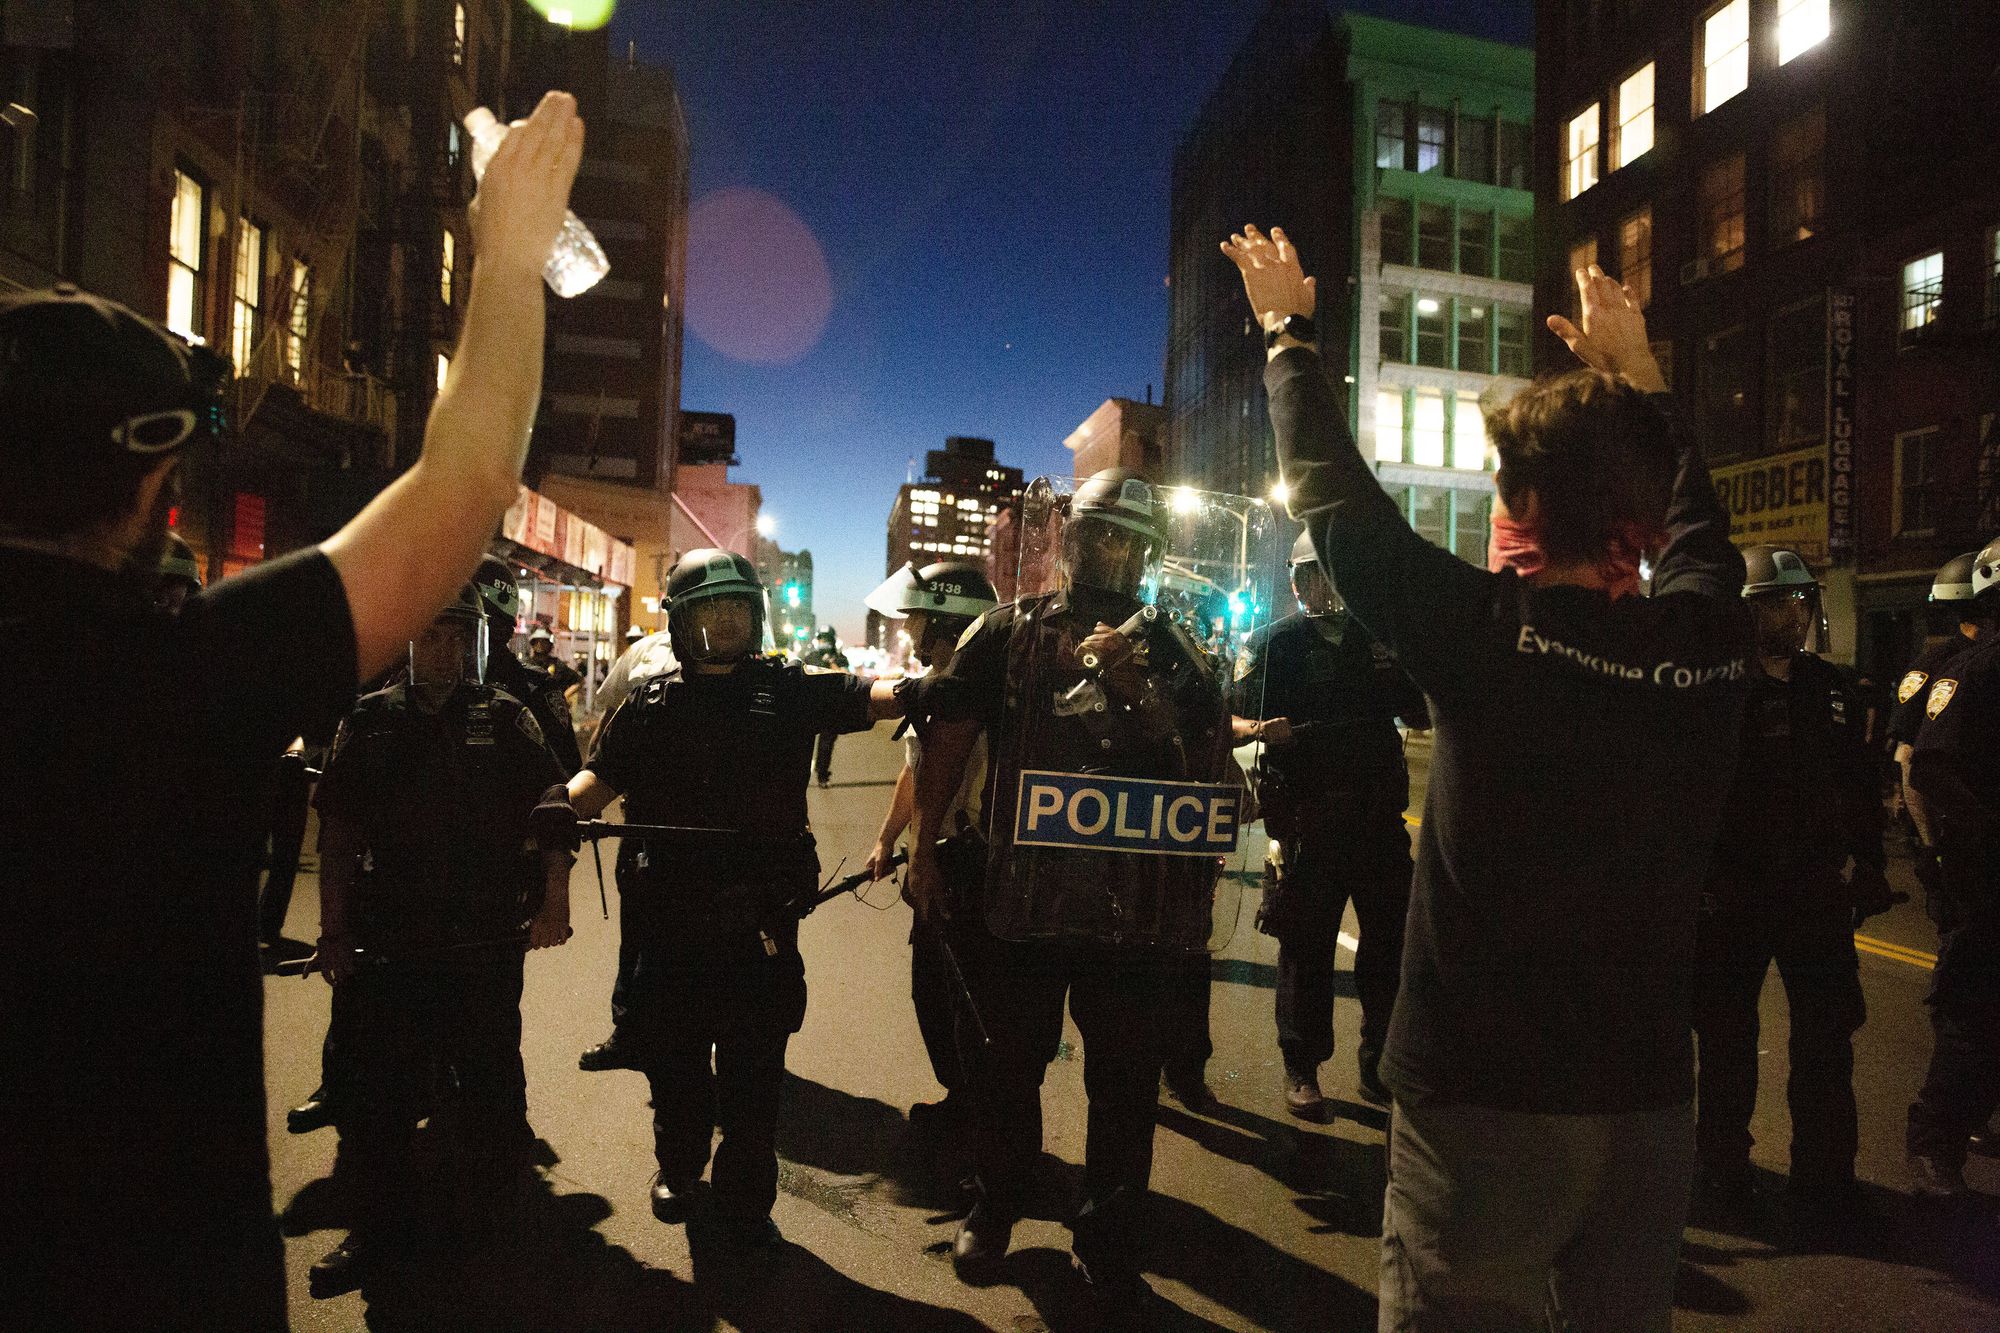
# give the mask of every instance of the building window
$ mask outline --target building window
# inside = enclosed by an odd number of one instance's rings
[[[231,354],[238,375],[248,374],[256,345],[257,323],[261,305],[263,230],[248,221],[240,219],[237,231],[231,325]]]
[[[1412,263],[1412,207],[1410,201],[1396,198],[1383,198],[1380,202],[1381,234],[1381,257],[1383,262],[1404,265]]]
[[[1404,396],[1400,390],[1379,390],[1376,399],[1375,442],[1375,458],[1377,462],[1400,463],[1404,460]]]
[[[1492,184],[1494,165],[1494,123],[1491,116],[1477,118],[1461,117],[1457,125],[1457,176],[1463,179]]]
[[[1703,19],[1701,37],[1701,95],[1697,100],[1703,113],[1711,112],[1747,88],[1749,68],[1749,0],[1731,0]]]
[[[446,384],[450,363],[450,356],[441,352],[436,355],[436,384],[438,391],[442,392]]]
[[[1574,279],[1576,273],[1598,263],[1598,240],[1593,236],[1584,238],[1572,247],[1569,253],[1569,263],[1567,271],[1571,279],[1564,290],[1568,316],[1573,320],[1581,320],[1581,295],[1577,284]]]
[[[167,327],[191,340],[201,333],[201,289],[205,242],[205,187],[186,172],[176,170],[174,174],[175,191],[171,202],[169,238],[169,287],[167,305]]]
[[[467,12],[464,3],[454,4],[452,60],[455,67],[463,68],[465,64],[467,44]]]
[[[454,169],[458,167],[462,159],[463,146],[461,129],[457,121],[452,121],[447,128],[447,166]]]
[[[1711,274],[1732,271],[1741,267],[1744,261],[1745,225],[1744,219],[1745,185],[1745,157],[1740,152],[1712,165],[1703,173],[1700,184],[1701,254]]]
[[[1449,528],[1453,493],[1449,488],[1422,486],[1409,488],[1410,524],[1416,533],[1435,546],[1449,550]]]
[[[1703,339],[1697,373],[1697,421],[1703,446],[1717,459],[1738,459],[1752,452],[1757,441],[1748,392],[1750,383],[1749,340],[1745,327],[1737,326]]]
[[[1502,214],[1498,216],[1496,234],[1498,262],[1498,276],[1503,280],[1514,282],[1529,282],[1533,280],[1532,218],[1525,215]]]
[[[1941,428],[1932,427],[1896,436],[1894,509],[1898,537],[1929,537],[1937,530],[1944,495]]]
[[[1457,368],[1462,371],[1486,374],[1491,372],[1491,322],[1487,306],[1461,302],[1457,327]]]
[[[1826,433],[1828,393],[1827,362],[1827,328],[1824,298],[1817,296],[1781,309],[1771,321],[1768,337],[1769,408],[1773,446],[1778,453],[1823,445]]]
[[[1436,388],[1417,388],[1414,393],[1414,407],[1411,438],[1411,461],[1419,466],[1444,467],[1446,454],[1446,418],[1443,392]]]
[[[1451,254],[1452,238],[1450,208],[1442,204],[1419,203],[1416,210],[1417,232],[1417,267],[1447,272],[1452,270]]]
[[[1498,127],[1497,184],[1507,188],[1522,190],[1527,189],[1532,167],[1532,128],[1527,124],[1502,119]]]
[[[1651,249],[1652,213],[1648,206],[1628,216],[1620,223],[1620,280],[1631,292],[1642,309],[1649,305],[1652,285]]]
[[[1905,346],[1920,341],[1935,329],[1942,316],[1944,257],[1941,251],[1911,261],[1903,267],[1901,341]]]
[[[1452,490],[1453,512],[1453,533],[1451,550],[1461,559],[1479,568],[1486,568],[1489,534],[1491,496],[1482,490]]]
[[[1448,161],[1448,140],[1452,114],[1449,109],[1419,106],[1416,113],[1416,170],[1421,173],[1441,172]]]
[[[2000,324],[2000,226],[1988,231],[1985,240],[1986,280],[1985,321],[1989,328]]]
[[[294,260],[291,270],[287,327],[286,365],[292,382],[297,383],[302,377],[310,334],[311,269],[304,261]]]
[[[1411,359],[1408,345],[1411,296],[1408,292],[1388,292],[1383,295],[1379,314],[1380,350],[1381,359],[1387,362],[1406,363]]]
[[[1597,183],[1599,172],[1598,158],[1600,103],[1592,103],[1567,123],[1564,159],[1564,199],[1574,199]]]
[[[1470,394],[1455,394],[1453,414],[1452,467],[1463,470],[1482,471],[1486,468],[1487,446],[1483,413],[1476,397]]]
[[[1440,368],[1448,368],[1450,316],[1444,302],[1436,298],[1419,296],[1416,301],[1416,364]]]
[[[1781,66],[1817,46],[1828,36],[1830,29],[1829,0],[1778,0],[1778,61]]]
[[[1524,308],[1501,305],[1495,308],[1495,332],[1498,374],[1525,377],[1529,372],[1529,311]]]
[[[1649,63],[1619,84],[1614,101],[1614,115],[1613,168],[1624,168],[1653,147],[1654,139],[1655,64]]]
[[[1782,245],[1811,238],[1820,227],[1824,193],[1823,156],[1825,123],[1823,110],[1817,109],[1782,127],[1773,141],[1770,184],[1770,211],[1772,244]]]
[[[1408,139],[1408,104],[1400,101],[1383,100],[1378,103],[1376,134],[1376,166],[1383,168],[1403,169],[1406,165],[1406,147]]]
[[[440,295],[444,304],[448,305],[452,304],[455,258],[455,237],[451,229],[447,228],[442,232],[441,250]]]
[[[1493,213],[1482,210],[1464,210],[1459,214],[1458,225],[1459,272],[1480,276],[1492,276],[1492,247]]]

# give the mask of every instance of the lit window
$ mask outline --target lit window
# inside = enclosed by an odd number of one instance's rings
[[[1446,436],[1446,417],[1442,390],[1419,388],[1415,392],[1411,458],[1414,463],[1425,466],[1442,467],[1445,462]]]
[[[1745,236],[1744,212],[1745,194],[1745,157],[1739,153],[1712,165],[1703,174],[1700,181],[1699,218],[1701,233],[1700,255],[1707,263],[1710,274],[1728,272],[1743,267]]]
[[[1749,0],[1732,0],[1709,15],[1702,24],[1702,87],[1701,108],[1704,113],[1711,112],[1747,88],[1749,68]]]
[[[1784,64],[1818,45],[1828,36],[1830,27],[1829,0],[1778,0],[1778,63]]]
[[[1613,147],[1614,169],[1626,166],[1651,149],[1654,139],[1655,65],[1649,63],[1619,84],[1614,105],[1617,124]]]
[[[1651,286],[1651,249],[1652,215],[1648,206],[1628,216],[1620,223],[1620,280],[1633,294],[1642,309],[1650,304]]]
[[[262,229],[244,220],[240,220],[237,233],[231,327],[231,353],[238,375],[247,374],[255,348],[262,281]]]
[[[302,375],[310,333],[311,270],[305,262],[295,260],[292,265],[289,302],[288,335],[286,351],[286,365],[293,382],[298,382]]]
[[[1384,168],[1401,169],[1405,167],[1406,156],[1408,104],[1384,99],[1378,105],[1376,136],[1376,166]]]
[[[1452,451],[1452,467],[1465,470],[1484,470],[1487,457],[1487,442],[1483,415],[1476,397],[1462,393],[1455,396],[1454,409]]]
[[[1942,432],[1937,426],[1896,436],[1894,511],[1897,535],[1908,537],[1930,536],[1936,531],[1944,499],[1944,474],[1941,466]]]
[[[175,192],[171,201],[169,240],[170,257],[167,326],[190,340],[200,333],[201,310],[200,289],[204,255],[205,190],[201,184],[188,174],[177,170],[174,174]]]
[[[1598,159],[1600,104],[1592,103],[1567,123],[1564,162],[1564,199],[1574,199],[1597,183],[1599,170]]]
[[[1485,306],[1462,302],[1459,307],[1457,331],[1457,369],[1473,373],[1491,373],[1491,347],[1490,320]]]
[[[1421,173],[1439,172],[1446,164],[1451,112],[1447,109],[1420,106],[1417,111],[1416,170]]]
[[[447,227],[442,234],[440,285],[441,300],[447,305],[452,304],[455,255],[455,236]]]
[[[465,62],[467,27],[467,12],[464,3],[454,4],[453,24],[454,32],[452,54],[453,64],[458,67],[463,67]]]
[[[447,354],[439,353],[436,357],[436,381],[438,390],[442,391],[445,386],[450,364],[450,358]]]
[[[1587,269],[1598,262],[1598,247],[1596,237],[1584,238],[1570,249],[1568,272],[1571,278],[1564,288],[1568,313],[1573,320],[1580,318],[1580,296],[1574,276],[1577,272]]]
[[[1404,430],[1404,398],[1400,390],[1382,390],[1377,392],[1375,428],[1375,458],[1377,462],[1402,463],[1404,456],[1403,440]]]
[[[1770,179],[1770,214],[1772,242],[1780,246],[1812,237],[1820,227],[1824,196],[1823,157],[1825,127],[1823,110],[1817,109],[1781,128],[1773,142]]]
[[[1902,305],[1901,340],[1905,345],[1921,340],[1941,320],[1942,312],[1944,257],[1941,251],[1909,262],[1904,266]]]
[[[1450,313],[1444,302],[1438,299],[1421,297],[1416,302],[1416,363],[1421,365],[1443,368],[1449,366]]]

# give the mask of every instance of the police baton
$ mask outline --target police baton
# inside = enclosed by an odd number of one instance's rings
[[[531,939],[528,932],[521,931],[502,936],[468,941],[414,950],[405,953],[388,955],[359,945],[349,951],[358,965],[366,967],[380,967],[397,963],[444,958],[458,953],[511,946],[525,949]],[[274,976],[303,976],[326,969],[318,953],[301,958],[280,960],[271,968]]]
[[[746,839],[752,841],[784,841],[739,830],[704,827],[628,823],[590,819],[577,821],[577,834],[580,839],[591,843],[600,897],[600,908],[603,919],[608,920],[608,900],[598,842],[603,839],[616,837],[649,838],[674,838],[705,837],[715,839]]]
[[[801,918],[808,916],[820,906],[838,897],[857,892],[864,886],[879,877],[863,870],[832,883],[817,892],[807,900],[798,913]],[[887,864],[887,869],[892,870],[905,864],[908,859],[907,852],[898,850]]]

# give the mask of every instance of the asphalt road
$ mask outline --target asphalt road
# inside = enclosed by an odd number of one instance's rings
[[[652,1141],[644,1080],[634,1072],[580,1073],[576,1053],[605,1036],[617,931],[601,917],[588,853],[573,879],[575,940],[529,959],[523,1009],[531,1117],[543,1143],[539,1179],[512,1239],[463,1258],[417,1260],[364,1291],[318,1302],[307,1294],[306,1268],[341,1236],[341,1202],[330,1180],[335,1134],[287,1135],[283,1111],[315,1085],[330,992],[319,980],[267,980],[267,1066],[275,1201],[285,1224],[294,1324],[301,1329],[1069,1330],[1096,1327],[1097,1312],[1068,1265],[1063,1213],[1077,1195],[1083,1139],[1082,1063],[1074,1030],[1045,1082],[1044,1206],[1017,1230],[1006,1282],[977,1290],[959,1285],[944,1254],[966,1202],[961,1151],[911,1136],[906,1108],[936,1095],[907,997],[910,917],[889,886],[823,907],[803,928],[812,1007],[790,1050],[777,1221],[789,1243],[774,1274],[759,1284],[696,1283],[683,1231],[656,1223],[647,1206]],[[1338,1006],[1339,1050],[1322,1079],[1337,1116],[1310,1126],[1286,1116],[1272,1018],[1276,944],[1251,928],[1262,835],[1253,832],[1230,884],[1243,898],[1213,967],[1216,1115],[1198,1117],[1162,1101],[1153,1178],[1160,1245],[1148,1279],[1159,1299],[1150,1324],[1167,1329],[1369,1330],[1375,1327],[1385,1116],[1355,1097],[1352,1055],[1359,1016],[1348,985]],[[1775,973],[1764,995],[1764,1072],[1755,1155],[1774,1197],[1771,1220],[1744,1236],[1689,1230],[1675,1329],[1811,1330],[1815,1333],[1969,1333],[2000,1328],[2000,1235],[1990,1217],[1946,1218],[1916,1207],[1900,1193],[1903,1117],[1931,1046],[1921,1002],[1934,938],[1922,913],[1907,906],[1870,924],[1860,964],[1871,1017],[1855,1043],[1864,1176],[1884,1218],[1873,1231],[1827,1237],[1787,1215],[1779,1194],[1785,1162],[1785,1006]],[[840,742],[833,786],[810,797],[826,870],[858,864],[871,844],[901,756],[882,730]],[[302,874],[287,934],[311,939],[317,918],[316,880]],[[1976,1158],[1968,1174],[1987,1196],[2000,1196],[2000,1161]],[[1893,862],[1892,878],[1912,890],[1907,863]],[[1421,793],[1422,745],[1411,752]]]

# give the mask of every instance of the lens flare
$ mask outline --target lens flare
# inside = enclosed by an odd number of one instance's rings
[[[578,31],[591,31],[603,27],[612,18],[616,0],[528,0],[529,6],[551,23]]]

